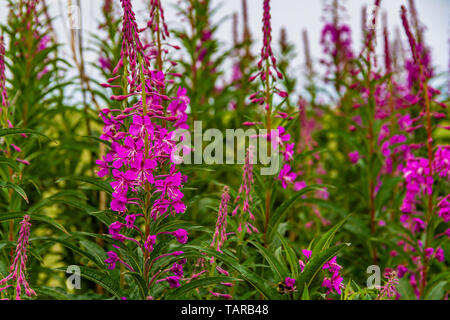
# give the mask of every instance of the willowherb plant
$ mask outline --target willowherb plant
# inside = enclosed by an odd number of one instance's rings
[[[236,231],[239,236],[246,233],[251,234],[255,232],[258,233],[258,229],[250,222],[246,219],[248,218],[252,221],[255,221],[255,216],[251,211],[253,200],[252,193],[252,186],[254,182],[253,172],[254,158],[254,149],[251,145],[246,152],[245,162],[243,170],[242,182],[238,190],[238,194],[234,201],[235,204],[237,204],[232,212],[232,216],[236,216],[240,212],[238,217],[239,221],[238,227]]]
[[[5,50],[4,37],[0,35],[0,86],[2,101],[1,109],[0,110],[1,122],[4,127],[11,128],[15,128],[10,118],[11,113],[10,110],[10,105],[8,100],[8,96],[6,84],[5,65]],[[19,158],[22,149],[17,145],[8,140],[5,140],[6,146],[6,150],[0,150],[5,153],[8,158],[14,158],[18,162],[27,165],[31,163],[27,160]],[[22,133],[21,135],[23,138],[27,138],[26,134]],[[9,178],[12,180],[12,177]]]
[[[24,292],[29,298],[33,295],[36,296],[36,292],[32,289],[30,287],[26,279],[27,275],[27,262],[28,258],[27,253],[27,249],[29,245],[30,228],[31,224],[29,215],[25,215],[23,219],[20,223],[21,227],[19,232],[19,236],[17,240],[17,244],[13,261],[10,267],[10,274],[1,280],[0,281],[0,292],[1,292],[11,287],[15,288],[15,300],[21,300],[22,291],[24,288]]]
[[[8,16],[0,25],[0,299],[217,300],[233,299],[302,300],[362,300],[449,299],[448,258],[450,231],[450,148],[448,144],[448,92],[441,89],[442,75],[434,50],[426,39],[427,29],[420,19],[421,9],[411,0],[399,8],[399,15],[388,24],[386,8],[397,5],[377,0],[362,8],[362,39],[358,39],[345,1],[326,0],[318,39],[302,25],[303,50],[297,50],[289,36],[290,24],[276,30],[272,16],[288,9],[292,0],[251,2],[243,0],[231,11],[229,45],[220,30],[230,9],[212,0],[177,0],[172,11],[160,0],[105,0],[96,4],[101,11],[96,30],[86,35],[86,27],[92,25],[81,1],[71,1],[64,15],[52,18],[54,4],[44,0],[7,0]],[[261,5],[261,31],[255,35],[250,5]],[[193,165],[181,161],[180,153],[195,152]],[[56,26],[70,23],[68,42]],[[238,164],[230,164],[229,152],[238,154]],[[254,39],[262,39],[258,52],[253,52]],[[79,13],[83,29],[73,28]],[[226,166],[219,161],[222,151],[226,151]],[[298,51],[305,64],[296,66]],[[67,45],[70,50],[70,61],[65,61]]]
[[[396,271],[392,271],[384,276],[388,278],[386,283],[385,284],[385,285],[380,288],[380,291],[377,297],[378,300],[386,299],[396,297],[398,297],[399,293],[398,294],[397,286],[399,283],[399,279],[398,279]]]
[[[426,130],[426,141],[422,144],[410,144],[405,157],[405,164],[400,169],[405,180],[406,193],[401,206],[402,215],[400,220],[404,228],[409,229],[414,238],[406,235],[405,240],[400,240],[398,244],[403,246],[403,251],[410,252],[411,258],[415,264],[414,268],[408,269],[402,264],[398,266],[399,277],[410,272],[410,283],[417,297],[423,297],[427,281],[427,275],[432,258],[440,262],[444,262],[444,252],[441,247],[433,248],[432,241],[434,237],[434,227],[429,227],[438,206],[438,214],[445,222],[449,222],[445,215],[445,195],[436,207],[436,193],[434,187],[439,178],[448,179],[449,166],[447,160],[441,156],[448,153],[448,148],[444,146],[437,146],[435,154],[432,135],[432,103],[436,90],[428,85],[429,74],[426,70],[428,62],[425,53],[421,49],[412,33],[406,13],[406,8],[402,5],[401,16],[403,26],[409,42],[414,63],[418,72],[419,90],[417,103],[421,108],[420,113],[425,121],[424,125],[415,126],[414,131],[422,127]],[[427,157],[421,157],[415,156],[425,146]],[[421,234],[425,234],[425,241],[421,240]],[[413,247],[410,241],[417,242]],[[411,79],[411,72],[409,78]]]
[[[323,279],[321,286],[327,288],[326,295],[333,293],[341,294],[344,287],[343,280],[342,276],[339,273],[342,268],[337,262],[337,256],[335,256],[330,260],[323,265],[322,270],[326,270]],[[299,263],[301,272],[303,272],[305,267],[308,263],[312,255],[312,251],[307,249],[303,249],[302,254],[305,258],[305,262],[301,259],[297,262]]]
[[[157,43],[148,46],[154,49],[148,54],[140,39],[139,31],[130,0],[123,0],[123,38],[121,58],[114,71],[116,75],[108,81],[110,87],[121,87],[112,83],[122,79],[123,95],[113,95],[110,99],[122,102],[122,109],[103,109],[100,114],[105,124],[101,138],[111,141],[111,149],[102,160],[96,161],[101,168],[98,173],[101,178],[111,172],[113,180],[110,184],[113,190],[110,208],[125,218],[125,223],[117,221],[110,225],[109,232],[114,239],[121,242],[130,241],[136,245],[144,256],[143,276],[149,287],[156,282],[167,281],[171,287],[177,287],[183,274],[181,265],[175,263],[172,268],[151,274],[153,265],[161,258],[178,256],[184,252],[177,251],[153,257],[152,253],[159,237],[164,234],[171,234],[182,244],[187,242],[187,233],[185,229],[151,234],[152,226],[162,219],[186,211],[181,189],[188,178],[178,170],[173,154],[175,147],[175,128],[186,128],[187,116],[185,112],[189,99],[182,88],[178,89],[177,97],[170,97],[165,94],[169,82],[163,70],[163,51],[160,41],[169,35],[164,20],[160,1],[151,2],[151,17],[148,25],[153,32]],[[137,272],[115,252],[111,250],[106,261],[112,269],[116,262],[120,262],[133,272]],[[123,229],[135,232],[140,240],[122,235]],[[128,98],[138,96],[138,101],[128,105]],[[159,277],[172,271],[174,275],[158,280]],[[139,220],[143,220],[144,230],[138,228]],[[156,59],[156,69],[151,68]],[[155,49],[156,57],[152,56]]]
[[[5,51],[4,38],[2,34],[0,37],[0,84],[1,88],[2,106],[2,110],[4,109],[3,108],[8,106],[8,97],[6,87],[5,66]]]
[[[217,220],[212,242],[211,243],[211,247],[217,251],[223,253],[222,249],[228,237],[227,228],[228,204],[230,199],[228,186],[224,186],[221,198],[221,202],[219,207]],[[210,273],[211,277],[214,273],[216,269],[219,274],[221,274],[226,276],[230,275],[228,271],[218,265],[214,257],[211,257],[210,262],[211,266]],[[231,295],[227,293],[222,293],[209,290],[210,294],[215,297],[220,298],[232,299]],[[226,282],[222,282],[221,285],[225,287],[233,287],[233,283]]]

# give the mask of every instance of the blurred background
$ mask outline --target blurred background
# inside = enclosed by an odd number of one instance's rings
[[[296,57],[291,66],[290,74],[300,75],[304,60],[301,32],[305,28],[308,32],[311,53],[315,63],[323,56],[320,44],[321,30],[324,24],[322,20],[325,0],[277,0],[272,2],[272,24],[274,41],[278,42],[282,27],[286,28],[289,42],[295,45]],[[450,0],[417,0],[416,4],[419,17],[426,29],[425,39],[431,50],[433,64],[436,68],[436,75],[446,72],[449,66],[450,34]],[[221,48],[230,48],[232,44],[232,13],[239,13],[238,29],[240,35],[242,28],[242,0],[214,0],[213,4],[217,8],[214,16],[215,22],[221,20],[217,34],[221,44]],[[54,24],[60,44],[65,42],[65,46],[60,53],[70,58],[69,38],[68,7],[69,0],[47,0],[50,10],[50,15],[55,18]],[[353,48],[357,51],[361,46],[361,13],[364,6],[370,11],[373,5],[374,0],[341,0],[341,5],[345,7],[347,23],[352,29]],[[89,45],[90,34],[96,33],[101,13],[102,0],[80,0],[81,10],[81,30],[85,47]],[[261,46],[262,6],[263,0],[248,0],[249,22],[254,44],[253,52],[258,53]],[[387,12],[389,29],[394,30],[398,27],[401,38],[407,43],[401,25],[399,9],[402,4],[407,5],[407,0],[382,1],[382,10]],[[166,13],[166,21],[170,29],[179,29],[182,22],[176,13],[175,7],[181,0],[163,0],[162,4]],[[132,0],[139,26],[143,26],[149,18],[145,0]],[[0,21],[4,22],[7,14],[7,0],[0,0]],[[94,53],[86,52],[86,61],[98,63]],[[87,66],[89,74],[95,77],[97,70],[91,66]],[[121,13],[120,0],[115,0],[117,10]],[[78,1],[74,0],[71,4],[76,5]],[[377,29],[381,38],[381,28]],[[382,51],[382,44],[377,47]],[[300,91],[301,83],[297,83]]]

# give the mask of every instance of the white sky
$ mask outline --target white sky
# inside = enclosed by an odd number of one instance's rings
[[[294,73],[300,72],[299,68],[303,62],[303,50],[301,38],[301,30],[305,28],[308,30],[312,55],[316,63],[323,56],[319,42],[321,29],[323,27],[322,16],[323,0],[272,0],[272,23],[274,42],[277,42],[281,27],[286,27],[288,34],[288,39],[296,45],[296,51],[300,56],[293,64]],[[450,0],[416,0],[416,5],[420,20],[427,28],[425,36],[427,43],[432,49],[433,62],[439,72],[448,71],[449,60]],[[226,48],[231,44],[231,15],[235,12],[241,12],[241,0],[213,0],[213,5],[222,4],[223,5],[214,18],[219,19],[225,16],[230,16],[219,29],[217,36]],[[360,47],[361,31],[361,7],[365,5],[369,6],[373,4],[374,0],[343,0],[350,18],[347,22],[352,28],[354,50],[358,51]],[[82,24],[87,40],[89,32],[96,32],[98,23],[101,16],[100,10],[103,0],[81,0],[82,10]],[[47,0],[51,8],[51,16],[60,16],[55,23],[60,42],[64,42],[67,38],[67,27],[62,24],[67,24],[67,0]],[[258,52],[260,46],[262,9],[263,0],[248,0],[250,25],[253,38],[257,39],[254,52]],[[395,27],[399,27],[403,34],[399,13],[401,4],[407,5],[408,0],[382,0],[382,9],[388,11],[388,21],[391,32],[391,40],[394,36],[393,32]],[[170,28],[178,27],[180,22],[172,6],[177,0],[162,0],[166,13],[166,21]],[[138,21],[141,26],[147,14],[142,10],[145,0],[132,0],[138,16]],[[7,14],[6,0],[0,0],[0,21],[4,22]],[[96,58],[88,54],[87,61]],[[242,21],[239,21],[239,27],[242,27]],[[64,50],[68,54],[68,47]],[[119,4],[119,0],[114,0]]]

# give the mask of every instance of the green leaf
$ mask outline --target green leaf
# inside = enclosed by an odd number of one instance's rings
[[[438,274],[431,279],[429,281],[426,286],[425,295],[426,299],[432,299],[427,297],[432,296],[436,296],[438,291],[439,290],[434,288],[439,285],[443,282],[449,281],[447,280],[450,279],[450,272],[446,271],[439,274]],[[435,290],[433,293],[431,292]]]
[[[58,203],[62,203],[82,210],[87,213],[96,211],[96,208],[93,207],[84,203],[78,199],[61,198],[55,197],[57,196],[52,196],[52,197],[41,200],[40,202],[32,206],[29,210],[30,213],[33,213],[39,210],[44,207],[54,205],[52,204]]]
[[[319,190],[325,186],[325,185],[316,184],[308,186],[297,192],[290,198],[282,203],[275,211],[270,217],[269,224],[268,241],[269,243],[278,227],[278,224],[281,223],[284,218],[287,214],[292,205],[303,195],[308,192],[315,190]]]
[[[141,296],[142,299],[146,299],[148,295],[148,288],[144,279],[139,273],[135,272],[127,271],[126,274],[128,274],[133,277],[140,290]]]
[[[442,300],[444,296],[446,291],[447,281],[441,281],[431,289],[425,297],[425,300]]]
[[[80,181],[88,183],[93,185],[105,192],[110,194],[112,193],[112,189],[110,185],[106,182],[98,178],[89,177],[83,176],[66,176],[68,177],[64,177],[57,180],[56,183],[58,183],[69,180],[70,181]]]
[[[394,194],[393,190],[398,184],[398,183],[404,179],[403,177],[393,177],[389,179],[388,179],[382,183],[380,189],[377,193],[375,199],[375,204],[376,210],[381,210],[381,209],[386,203]]]
[[[10,188],[14,190],[16,192],[28,203],[28,198],[25,192],[21,187],[16,184],[10,182],[4,181],[0,181],[0,188]]]
[[[334,238],[336,233],[344,224],[351,215],[348,215],[347,217],[342,220],[332,228],[323,235],[320,239],[315,245],[312,251],[312,256],[316,255],[320,252],[329,248]]]
[[[262,278],[254,272],[243,266],[237,261],[226,254],[220,253],[212,249],[208,248],[199,247],[199,246],[186,245],[185,247],[193,249],[199,252],[203,252],[209,255],[209,256],[213,256],[217,259],[223,262],[230,267],[235,270],[248,282],[256,289],[266,298],[270,300],[276,299],[276,296],[274,294],[274,289],[269,286],[266,280]]]
[[[15,241],[3,240],[1,240],[0,243],[0,249],[2,249],[6,247],[9,248],[16,248],[17,244]],[[42,257],[32,246],[28,246],[27,248],[27,252],[37,259],[38,261],[43,262],[43,258]]]
[[[38,214],[28,214],[29,215],[31,220],[41,221],[46,223],[67,234],[69,234],[67,230],[59,223],[55,221],[51,218],[50,217]],[[28,213],[24,212],[20,212],[16,213],[0,214],[0,222],[2,222],[10,220],[16,220],[23,219],[23,217]]]
[[[302,295],[301,300],[310,300],[308,286],[307,288],[306,282],[304,288]]]
[[[112,211],[108,210],[104,210],[102,211],[87,211],[86,213],[94,217],[100,221],[104,224],[109,227],[113,221],[113,220],[109,215],[108,217],[107,213],[112,213]]]
[[[182,298],[191,291],[197,288],[210,286],[211,285],[219,284],[223,282],[239,281],[240,279],[224,276],[218,276],[214,277],[208,277],[196,279],[174,290],[169,293],[166,299],[170,300],[174,300]]]
[[[406,277],[403,278],[399,280],[398,290],[402,298],[408,300],[417,300],[417,299],[414,293],[414,290]]]
[[[14,171],[19,172],[20,170],[20,169],[17,163],[13,160],[9,158],[2,156],[0,156],[0,164],[5,164],[12,168]]]
[[[300,290],[296,295],[303,295],[303,291],[305,286],[309,288],[309,287],[315,278],[322,269],[323,265],[337,254],[341,250],[345,247],[349,246],[351,244],[343,244],[327,249],[314,256],[313,255],[306,265],[303,271],[300,275],[297,282]]]
[[[36,287],[38,288],[34,288],[38,296],[47,296],[53,299],[58,300],[70,300],[70,297],[56,289],[51,287]]]
[[[265,248],[258,243],[253,241],[249,241],[252,245],[256,247],[263,257],[265,258],[272,268],[272,271],[276,272],[278,276],[279,280],[284,280],[288,275],[289,277],[289,272],[284,264],[281,263],[275,256],[275,255]]]
[[[107,255],[104,249],[96,243],[95,242],[84,239],[83,239],[79,241],[82,246],[87,249],[88,252],[92,254],[96,258],[96,262],[100,265],[104,265],[104,260],[107,259]]]
[[[351,280],[350,278],[346,286],[345,287],[344,295],[343,295],[342,299],[345,300],[349,300],[349,295],[351,291]]]
[[[110,142],[106,140],[101,139],[97,137],[89,136],[80,136],[81,138],[90,139],[104,144],[110,147],[111,146],[111,142]]]
[[[34,238],[34,240],[40,240],[51,241],[56,242],[61,244],[65,247],[87,258],[91,261],[93,262],[102,269],[106,268],[106,266],[103,260],[97,256],[89,252],[82,249],[78,246],[73,244],[70,242],[63,239],[54,238],[46,237],[36,237],[38,238]]]
[[[52,139],[45,135],[37,131],[29,129],[15,128],[3,128],[1,129],[0,130],[0,137],[5,136],[12,135],[16,135],[24,133],[27,134],[32,134],[41,136],[46,138],[51,141]]]
[[[116,282],[112,279],[110,275],[91,268],[88,268],[83,266],[79,266],[81,274],[80,273],[81,277],[94,282],[99,285],[119,299],[124,296],[121,290]],[[66,268],[57,268],[54,270],[66,272]]]
[[[299,273],[299,269],[298,258],[291,246],[288,243],[286,239],[277,232],[277,235],[283,247],[286,252],[287,257],[293,276],[295,279],[297,278]]]

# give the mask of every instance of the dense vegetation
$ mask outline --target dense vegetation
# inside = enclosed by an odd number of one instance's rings
[[[60,44],[45,0],[9,0],[7,21],[1,21],[0,56],[1,127],[0,132],[0,299],[318,299],[447,299],[449,294],[450,148],[449,144],[448,89],[434,69],[423,26],[413,1],[399,9],[398,19],[404,30],[389,31],[381,0],[374,1],[373,9],[362,9],[363,40],[354,40],[345,19],[345,7],[338,0],[328,1],[324,10],[320,61],[310,56],[307,30],[302,33],[305,65],[301,72],[292,63],[296,53],[286,31],[282,29],[279,44],[272,41],[270,6],[280,5],[278,1],[262,0],[262,43],[255,43],[249,26],[246,0],[233,18],[233,46],[227,48],[217,39],[217,30],[224,16],[214,0],[182,0],[177,2],[179,25],[166,25],[163,0],[145,0],[147,25],[138,25],[131,0],[104,0],[98,30],[86,40],[76,27],[79,1],[69,1],[70,46]],[[224,137],[227,128],[256,131],[258,146],[249,145],[246,139],[231,143]],[[95,54],[97,75],[87,74],[86,53]],[[264,174],[270,163],[260,161],[264,156],[277,164],[278,171]],[[208,128],[223,133],[219,142],[206,134]],[[200,120],[204,135],[198,141],[193,132]],[[192,162],[180,161],[179,141],[184,159],[191,154]],[[230,151],[241,161],[225,162]],[[71,57],[62,55],[69,48]]]

